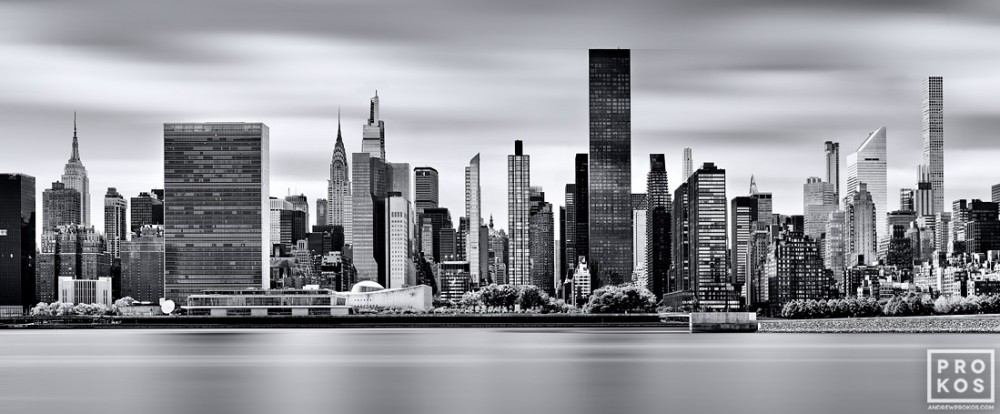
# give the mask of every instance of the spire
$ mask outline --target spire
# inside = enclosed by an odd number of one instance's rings
[[[74,110],[74,128],[73,137],[71,158],[70,158],[69,162],[80,162],[78,139],[77,134],[77,114]]]
[[[756,184],[754,175],[751,176],[750,185],[750,194],[753,195],[758,193],[757,185]]]
[[[338,107],[338,123],[337,140],[338,142],[342,141],[341,128],[341,110],[339,106]]]

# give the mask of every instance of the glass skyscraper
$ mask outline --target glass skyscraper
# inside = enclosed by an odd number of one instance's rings
[[[530,186],[530,156],[523,153],[523,142],[518,139],[515,143],[515,151],[513,155],[508,155],[508,225],[510,230],[509,237],[509,261],[508,265],[509,283],[515,285],[526,285],[531,283],[530,264],[530,240],[529,236],[530,224],[529,220],[530,200],[529,190]]]
[[[269,146],[269,128],[262,123],[166,123],[164,127],[164,184],[165,296],[184,305],[188,296],[206,290],[233,290],[269,287]]]
[[[37,302],[35,295],[36,221],[36,207],[35,178],[24,174],[0,174],[0,315],[20,315]]]
[[[669,190],[664,154],[650,154],[650,170],[647,176],[647,189],[646,262],[646,273],[652,287],[652,292],[660,298],[666,292],[666,283],[671,257],[670,235],[671,225],[671,203],[672,199]]]
[[[888,237],[887,228],[887,173],[886,128],[883,126],[871,133],[856,152],[847,155],[847,193],[844,198],[850,201],[859,190],[860,183],[865,183],[873,201],[876,213],[876,228],[878,240]]]
[[[590,132],[589,155],[589,232],[590,256],[588,260],[591,272],[602,285],[618,285],[629,279],[632,275],[631,162],[630,59],[630,51],[626,49],[592,49],[589,53],[589,124]]]
[[[439,201],[439,194],[438,190],[439,186],[438,175],[438,171],[431,167],[414,167],[415,185],[415,207],[419,215],[426,208],[437,208]]]

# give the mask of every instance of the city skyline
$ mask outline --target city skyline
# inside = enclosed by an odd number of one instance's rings
[[[33,59],[12,59],[1,68],[18,84],[4,84],[11,93],[1,98],[0,134],[33,137],[0,157],[4,170],[32,175],[42,184],[58,180],[64,154],[70,150],[70,111],[80,110],[80,151],[91,181],[91,194],[113,186],[127,198],[160,186],[160,130],[166,121],[263,121],[272,127],[272,194],[303,193],[311,199],[324,198],[338,107],[342,107],[346,153],[361,151],[362,125],[370,113],[364,101],[378,88],[383,98],[381,117],[389,123],[387,153],[408,155],[404,162],[441,171],[442,206],[461,211],[464,157],[482,152],[483,217],[494,215],[498,228],[507,228],[503,193],[505,156],[512,140],[522,139],[536,157],[556,161],[535,167],[535,183],[543,188],[558,189],[571,180],[573,154],[586,151],[586,49],[611,45],[632,49],[633,114],[632,163],[643,166],[649,153],[665,153],[669,177],[680,177],[682,148],[693,147],[699,161],[711,161],[728,169],[727,193],[738,194],[750,175],[755,175],[762,190],[774,193],[774,212],[801,214],[801,183],[807,176],[822,176],[820,147],[829,139],[853,149],[870,131],[883,124],[890,130],[889,192],[913,186],[913,171],[920,162],[922,84],[930,75],[947,78],[946,205],[955,199],[990,198],[985,189],[998,179],[981,173],[981,166],[1000,151],[989,142],[989,130],[1000,122],[995,97],[978,92],[997,83],[984,69],[1000,52],[981,35],[996,30],[975,19],[982,10],[966,5],[924,5],[923,14],[877,19],[895,11],[876,6],[849,5],[837,8],[844,19],[822,19],[813,7],[783,9],[821,27],[842,25],[852,17],[853,36],[871,35],[882,41],[845,51],[843,42],[818,30],[805,38],[806,46],[789,43],[773,32],[737,39],[739,33],[711,36],[696,30],[690,44],[650,43],[651,38],[623,25],[645,9],[612,11],[608,16],[616,25],[610,40],[585,34],[572,38],[545,34],[527,50],[519,40],[496,40],[509,29],[492,26],[472,34],[457,50],[432,51],[406,44],[401,33],[414,28],[403,23],[372,50],[363,51],[343,43],[360,31],[357,42],[376,42],[380,36],[360,28],[314,33],[277,21],[269,23],[272,34],[199,33],[206,41],[190,52],[155,42],[178,31],[180,18],[155,23],[150,36],[120,40],[150,47],[134,50],[99,37],[78,39],[59,49],[34,48]],[[720,25],[739,17],[747,32],[768,22],[766,17],[747,18],[717,7],[677,8],[677,16]],[[66,33],[51,33],[38,27],[15,38],[0,34],[0,45],[13,51],[59,41]],[[958,53],[944,44],[924,44],[919,52],[909,47],[906,33],[944,33],[953,37],[977,35]],[[228,70],[236,87],[204,84],[201,70]],[[33,6],[0,12],[29,22],[46,13],[66,13]],[[169,89],[205,88],[198,103],[182,102]],[[145,93],[128,95],[83,93],[94,88],[115,90],[125,86]],[[314,87],[305,92],[277,68],[304,76]],[[258,50],[244,50],[236,40],[241,36],[263,37]],[[631,192],[641,192],[647,171],[633,167]],[[528,14],[522,11],[504,18],[536,30]],[[93,22],[75,18],[67,31],[93,29]],[[467,65],[441,67],[427,59],[461,59]],[[47,93],[39,73],[62,86],[58,93]],[[264,53],[295,44],[268,65]],[[929,60],[936,48],[950,51],[948,62]],[[745,45],[752,53],[727,53],[729,43]],[[313,71],[333,64],[344,68],[326,76]],[[523,87],[503,91],[489,86],[515,84],[523,78]],[[964,24],[933,15],[940,7]],[[103,229],[102,216],[90,214],[94,227]],[[117,52],[113,58],[93,55],[103,49]],[[73,58],[72,71],[54,62]],[[570,27],[585,27],[581,22],[556,19]],[[100,17],[100,10],[67,10]],[[228,53],[208,54],[217,47],[233,47]],[[271,82],[248,84],[257,74]],[[897,200],[890,196],[888,211],[895,210]],[[429,36],[444,38],[451,32],[435,32]],[[406,71],[386,69],[408,63]],[[460,139],[471,130],[477,140]],[[240,11],[252,18],[258,10]],[[779,28],[796,19],[781,19]],[[664,119],[663,113],[685,114]],[[762,9],[779,6],[765,2]]]

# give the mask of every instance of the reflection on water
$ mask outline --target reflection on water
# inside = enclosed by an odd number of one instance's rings
[[[68,412],[85,414],[127,411],[145,414],[174,413],[607,413],[683,413],[926,412],[926,348],[997,348],[1000,335],[900,335],[692,334],[640,329],[483,329],[258,330],[121,330],[32,330],[0,332],[0,413]]]

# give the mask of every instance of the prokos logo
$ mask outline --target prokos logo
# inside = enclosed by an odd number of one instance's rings
[[[927,403],[944,403],[991,404],[995,402],[994,393],[995,374],[994,357],[994,350],[970,349],[934,349],[928,351],[927,357],[928,381]]]

